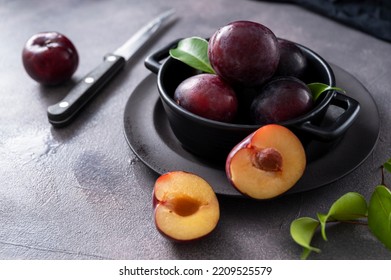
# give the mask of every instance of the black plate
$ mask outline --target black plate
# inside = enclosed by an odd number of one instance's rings
[[[140,160],[157,173],[162,174],[170,171],[181,170],[195,173],[207,180],[218,194],[235,196],[240,195],[230,184],[225,175],[224,166],[210,163],[192,154],[184,149],[175,137],[172,132],[159,97],[156,81],[156,75],[151,74],[142,81],[131,95],[125,107],[124,120],[125,136],[130,147]],[[306,171],[302,177],[288,193],[296,193],[314,189],[331,183],[348,174],[361,164],[371,153],[378,139],[380,125],[377,107],[371,95],[357,79],[339,67],[332,65],[338,86],[346,90],[349,95],[358,101],[361,105],[359,116],[344,136],[336,142],[326,143],[313,141],[306,148],[306,153],[308,158]],[[327,114],[326,121],[338,113],[332,107]]]

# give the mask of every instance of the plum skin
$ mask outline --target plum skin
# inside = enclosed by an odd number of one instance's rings
[[[56,32],[42,32],[35,34],[27,40],[22,52],[22,61],[25,69],[29,76],[36,81],[44,85],[57,85],[69,80],[76,70],[79,63],[79,58],[77,50],[72,42],[63,34]]]
[[[251,141],[256,131],[254,131],[248,135],[241,141],[235,145],[229,153],[226,158],[225,167],[225,171],[227,178],[232,185],[234,186],[234,182],[231,180],[232,176],[230,166],[231,166],[231,162],[233,157],[239,150],[247,148],[251,145]]]
[[[208,52],[208,56],[212,67],[218,75],[222,77],[232,84],[239,84],[247,86],[252,86],[261,85],[273,75],[277,68],[280,56],[278,42],[276,37],[270,29],[260,23],[248,21],[236,21],[218,29],[212,36],[209,41]]]
[[[238,108],[238,103],[235,91],[233,90],[231,86],[218,76],[214,74],[199,74],[190,77],[181,82],[176,89],[174,95],[174,99],[177,104],[190,112],[202,117],[212,120],[223,122],[233,122],[236,116]]]
[[[250,108],[250,113],[253,124],[261,124],[261,125],[273,123],[278,123],[291,120],[305,114],[313,108],[314,104],[311,92],[305,83],[298,79],[293,77],[278,77],[265,84],[258,96],[253,101]]]
[[[280,51],[280,58],[278,66],[274,76],[293,76],[301,79],[304,75],[305,70],[307,66],[307,61],[305,56],[299,47],[294,43],[290,41],[284,39],[278,38],[278,42]]]

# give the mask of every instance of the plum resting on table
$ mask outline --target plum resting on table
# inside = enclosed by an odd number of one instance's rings
[[[174,99],[177,103],[179,105],[185,109],[199,116],[213,120],[224,122],[232,122],[236,116],[238,104],[235,92],[231,87],[231,86],[218,76],[213,74],[197,74],[199,75],[192,76],[181,82],[174,92]]]
[[[79,60],[78,52],[72,42],[65,36],[57,32],[43,32],[33,35],[26,43],[22,52],[22,59],[25,70],[31,78],[44,85],[57,85],[69,80],[76,70],[78,66]]]
[[[311,92],[307,85],[299,79],[292,77],[280,77],[272,80],[263,86],[258,96],[253,101],[250,109],[250,113],[253,123],[262,125],[272,123],[278,123],[298,117],[306,113],[312,109],[314,103]]]
[[[192,173],[181,171],[172,171],[162,175],[156,180],[153,190],[153,203],[155,224],[158,231],[165,237],[173,241],[182,242],[187,242],[200,239],[210,234],[216,227],[219,221],[220,215],[220,207],[215,193],[211,185],[199,176]]]
[[[280,54],[277,38],[271,30],[259,23],[248,21],[235,21],[217,30],[209,40],[208,55],[211,65],[217,74],[232,84],[239,84],[247,86],[253,86],[260,85],[273,76],[278,66]]]

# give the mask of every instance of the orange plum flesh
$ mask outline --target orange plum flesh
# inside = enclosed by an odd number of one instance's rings
[[[270,124],[262,127],[247,137],[235,147],[232,150],[229,154],[226,161],[226,173],[229,180],[234,187],[241,193],[252,198],[259,199],[268,199],[273,198],[282,194],[294,186],[304,173],[306,165],[306,158],[305,151],[302,144],[295,134],[285,127],[277,124]]]
[[[220,215],[219,204],[216,196],[211,186],[202,178],[194,174],[182,171],[174,171],[161,175],[155,182],[153,194],[154,200],[154,215],[156,227],[164,236],[176,241],[189,241],[198,239],[204,237],[214,230],[217,225]]]

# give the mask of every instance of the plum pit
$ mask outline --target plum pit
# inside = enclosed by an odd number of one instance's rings
[[[265,148],[255,152],[253,156],[252,162],[255,167],[264,171],[271,172],[277,172],[282,171],[282,162],[283,160],[281,154],[274,148]]]

